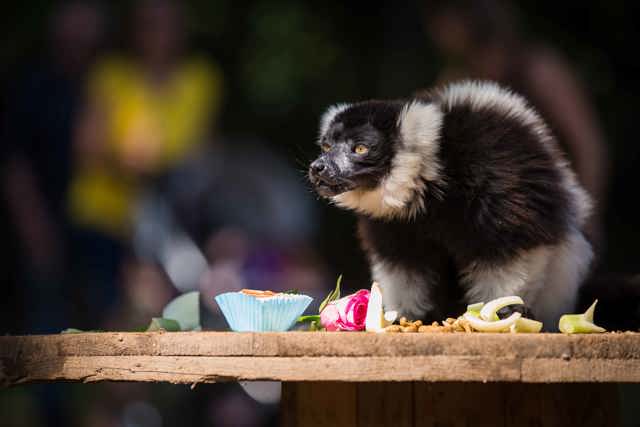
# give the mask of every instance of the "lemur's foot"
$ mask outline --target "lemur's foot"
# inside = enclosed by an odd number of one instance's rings
[[[517,312],[521,313],[523,317],[531,319],[536,320],[534,314],[528,306],[519,304],[515,304],[513,305],[506,306],[501,309],[497,311],[497,314],[500,319],[503,319],[508,317],[514,313]]]

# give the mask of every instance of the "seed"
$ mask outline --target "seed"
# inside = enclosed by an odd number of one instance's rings
[[[406,333],[417,332],[418,332],[418,327],[412,324],[410,325],[401,327],[402,332]]]

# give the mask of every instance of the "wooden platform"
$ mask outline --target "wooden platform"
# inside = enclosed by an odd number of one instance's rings
[[[291,332],[283,333],[241,333],[219,332],[157,333],[92,333],[40,336],[0,336],[0,384],[8,385],[45,381],[161,381],[191,384],[206,382],[252,380],[378,382],[511,382],[534,383],[601,382],[640,382],[640,333],[630,333],[567,336],[559,334],[400,334]]]

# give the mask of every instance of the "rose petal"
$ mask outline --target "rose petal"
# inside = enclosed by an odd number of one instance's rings
[[[340,319],[338,308],[332,304],[328,304],[323,310],[320,314],[321,323],[323,327],[324,327],[329,331],[335,331],[339,330],[338,322]]]

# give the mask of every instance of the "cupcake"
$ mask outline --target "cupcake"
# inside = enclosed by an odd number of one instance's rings
[[[295,324],[298,317],[302,315],[313,299],[308,296],[299,294],[277,293],[270,291],[264,291],[244,289],[238,292],[231,292],[220,294],[214,298],[220,307],[231,329],[237,332],[248,332],[285,331],[289,329]]]

